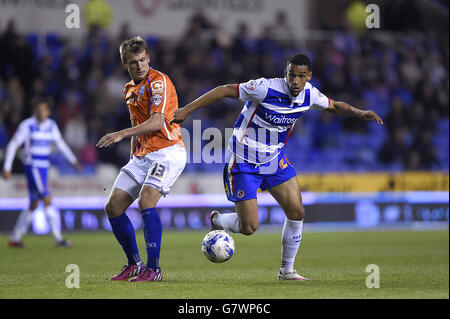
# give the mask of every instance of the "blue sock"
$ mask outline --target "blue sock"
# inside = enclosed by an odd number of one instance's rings
[[[162,224],[158,213],[156,208],[149,208],[141,210],[144,225],[143,228],[146,245],[146,248],[148,257],[147,266],[155,270],[159,267],[159,261],[161,244],[162,230]]]
[[[135,231],[131,222],[125,212],[123,214],[117,217],[109,218],[110,223],[114,234],[119,243],[122,247],[128,259],[128,264],[136,264],[141,261],[138,250],[136,242]]]

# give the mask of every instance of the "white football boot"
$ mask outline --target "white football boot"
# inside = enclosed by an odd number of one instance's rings
[[[211,230],[223,230],[223,227],[221,227],[215,224],[214,222],[215,218],[216,220],[220,214],[220,212],[215,210],[211,212],[210,216]]]
[[[280,271],[278,273],[278,280],[291,280],[306,281],[310,281],[313,279],[306,278],[298,274],[296,270],[290,271],[292,272],[283,273],[281,272],[281,268]]]

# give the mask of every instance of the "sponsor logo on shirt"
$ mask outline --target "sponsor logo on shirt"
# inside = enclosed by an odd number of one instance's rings
[[[137,102],[141,101],[144,99],[140,96],[132,95],[132,96],[126,99],[126,104],[129,104],[127,105]]]
[[[164,84],[162,80],[158,80],[151,83],[151,87],[152,93],[163,93],[164,91]]]
[[[269,123],[277,125],[290,125],[296,122],[297,120],[297,118],[287,117],[283,115],[281,116],[270,114],[266,112],[265,114],[265,118]]]

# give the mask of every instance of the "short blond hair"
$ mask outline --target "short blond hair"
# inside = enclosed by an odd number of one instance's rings
[[[122,42],[119,48],[120,56],[122,61],[126,63],[126,59],[128,52],[134,53],[135,54],[141,52],[143,49],[148,55],[148,49],[146,41],[140,36],[137,36]]]

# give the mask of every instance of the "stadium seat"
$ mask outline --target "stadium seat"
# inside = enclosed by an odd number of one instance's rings
[[[53,33],[47,33],[45,37],[45,43],[46,47],[50,50],[55,50],[59,51],[63,49],[64,44],[59,34]]]
[[[38,33],[28,33],[26,37],[28,43],[31,47],[33,50],[33,52],[37,52],[39,44],[39,37],[40,37]]]
[[[441,119],[437,121],[437,132],[440,133],[444,133],[441,135],[447,135],[447,139],[448,138],[449,130],[449,120],[447,119]]]
[[[147,43],[147,44],[150,48],[155,47],[157,46],[159,42],[159,38],[156,36],[147,36],[145,39]]]
[[[34,55],[34,59],[33,63],[36,65],[41,57],[43,53],[42,51],[43,51],[39,42],[40,42],[40,35],[37,33],[30,33],[26,35],[27,42],[30,46],[32,50]]]

